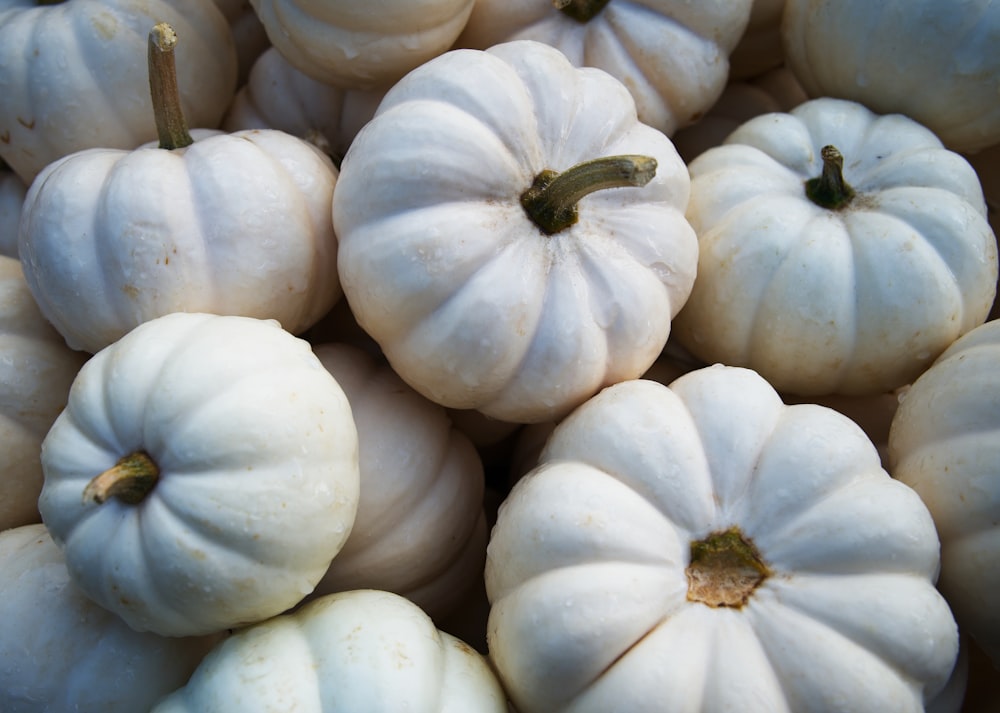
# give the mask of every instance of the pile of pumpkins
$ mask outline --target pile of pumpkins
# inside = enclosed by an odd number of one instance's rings
[[[983,712],[1000,702],[1000,338],[996,209],[1000,193],[1000,3],[990,0],[729,0],[714,2],[599,0],[250,0],[6,0],[0,3],[0,349],[3,465],[0,491],[0,711],[431,713]]]

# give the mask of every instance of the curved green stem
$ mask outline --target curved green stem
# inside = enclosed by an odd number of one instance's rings
[[[820,176],[806,181],[805,190],[807,197],[819,206],[832,210],[837,210],[848,205],[855,195],[855,191],[845,180],[843,174],[843,157],[837,148],[828,144],[821,149],[821,155],[823,162],[823,168]]]
[[[148,40],[148,68],[150,89],[160,148],[171,150],[188,146],[193,143],[182,111],[177,79],[174,49],[177,43],[177,35],[168,23],[157,23],[150,32]]]
[[[91,480],[83,491],[83,498],[85,502],[93,501],[99,504],[103,503],[111,497],[115,497],[128,504],[137,504],[143,500],[156,484],[159,478],[159,468],[147,454],[141,451],[137,451],[122,458],[111,468],[103,472]]]
[[[654,176],[658,165],[653,157],[638,155],[620,155],[595,159],[578,164],[560,173],[552,170],[543,170],[535,179],[532,185],[521,196],[521,204],[529,217],[547,236],[557,233],[578,222],[577,204],[585,196],[596,191],[611,188],[645,186]]]
[[[552,0],[554,7],[573,19],[581,23],[586,23],[594,17],[607,5],[610,0]]]

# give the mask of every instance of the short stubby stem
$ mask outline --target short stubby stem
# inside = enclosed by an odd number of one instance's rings
[[[569,17],[581,23],[586,23],[594,17],[608,4],[610,0],[552,0],[553,6]]]
[[[160,474],[159,468],[149,455],[142,451],[137,451],[121,458],[114,466],[98,475],[89,482],[83,493],[83,501],[101,504],[114,496],[125,503],[135,505],[142,501],[155,486]]]
[[[593,192],[610,188],[639,187],[646,185],[655,175],[657,163],[653,157],[638,155],[619,155],[590,160],[576,165],[562,172],[544,170],[536,176],[533,183],[521,196],[521,203],[528,216],[541,231],[548,235],[553,235],[575,224],[578,219],[577,205],[582,198]]]
[[[193,142],[183,115],[177,78],[174,48],[178,42],[177,35],[168,23],[158,23],[151,31],[148,38],[148,67],[150,91],[160,148],[171,150],[190,146]]]
[[[702,540],[691,542],[690,563],[685,571],[688,581],[687,600],[705,604],[711,607],[726,607],[739,608],[746,604],[753,592],[771,573],[762,560],[753,543],[746,539],[737,527],[732,527],[727,530],[713,533]]]
[[[809,179],[805,183],[805,191],[808,198],[816,204],[826,209],[837,210],[848,205],[855,195],[855,191],[845,180],[843,174],[843,157],[838,149],[830,144],[821,148],[821,157],[823,161],[823,169],[819,177]]]

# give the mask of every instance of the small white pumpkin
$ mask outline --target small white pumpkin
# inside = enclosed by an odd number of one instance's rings
[[[0,155],[25,182],[29,184],[44,166],[65,155],[93,147],[129,150],[155,138],[147,72],[147,37],[150,27],[159,22],[169,22],[184,39],[186,48],[177,65],[184,110],[194,127],[217,128],[237,88],[237,57],[229,25],[215,3],[204,0],[67,0],[41,3],[35,0],[0,0]]]
[[[43,488],[38,502],[42,519],[65,554],[70,574],[87,595],[137,629],[176,637],[215,632],[272,617],[299,603],[316,586],[351,532],[359,497],[358,438],[350,407],[342,389],[313,353],[309,344],[281,329],[276,321],[192,313],[175,313],[146,322],[92,357],[74,380],[67,405],[42,443]]]
[[[351,534],[310,597],[353,589],[380,589],[405,596],[434,618],[454,608],[481,577],[488,531],[482,502],[485,484],[482,461],[470,440],[453,426],[443,408],[414,392],[387,366],[357,347],[326,342],[312,347],[318,358],[343,389],[349,401],[358,432],[361,487],[358,509]]]
[[[0,531],[0,662],[0,709],[8,713],[77,713],[84,710],[105,713],[134,713],[149,710],[160,698],[182,686],[211,647],[220,637],[169,638],[134,631],[119,617],[94,603],[76,587],[69,575],[61,552],[42,524],[33,524]]]
[[[688,301],[675,321],[675,338],[705,363],[719,362],[756,369],[781,392],[802,395],[886,393],[911,382],[955,339],[984,321],[995,297],[998,274],[997,241],[987,221],[982,189],[975,171],[963,157],[944,148],[930,130],[902,115],[879,115],[854,102],[825,98],[807,101],[787,113],[764,114],[741,125],[721,146],[710,149],[691,162],[692,189],[687,216],[699,235],[698,277]]]
[[[668,337],[671,320],[691,290],[697,256],[696,238],[683,213],[688,197],[689,174],[667,136],[639,121],[626,86],[598,68],[576,68],[559,51],[543,43],[525,40],[500,44],[486,50],[456,50],[429,61],[389,89],[374,118],[359,132],[343,161],[334,202],[334,224],[339,240],[338,269],[345,294],[358,323],[378,342],[395,371],[421,394],[449,408],[476,409],[493,418],[518,423],[549,420],[561,415],[609,383],[638,376],[656,359]]]
[[[42,441],[65,405],[73,381],[88,355],[70,350],[62,338],[42,316],[25,282],[20,263],[12,257],[0,256],[0,530],[42,521],[36,504],[42,487],[43,477],[39,455]]]
[[[310,143],[278,130],[249,130],[229,134],[208,130],[188,132],[185,126],[168,124],[179,111],[174,90],[153,91],[159,103],[156,119],[165,129],[160,142],[133,150],[91,149],[68,155],[46,166],[28,189],[19,225],[19,253],[29,286],[42,312],[73,348],[94,353],[148,319],[178,311],[201,311],[278,320],[287,331],[300,333],[323,316],[342,295],[336,271],[337,243],[330,210],[338,172],[329,158]],[[150,56],[171,55],[177,39],[169,27],[160,25],[150,34],[150,42],[160,48]]]
[[[913,384],[906,393],[891,424],[888,443],[890,473],[920,494],[934,519],[942,544],[940,588],[951,605],[962,631],[972,637],[991,658],[995,667],[1000,667],[1000,613],[995,596],[1000,588],[1000,389],[1000,321],[992,321],[974,329],[953,343]]]
[[[479,0],[455,46],[480,49],[515,40],[534,40],[556,47],[575,65],[601,68],[625,84],[633,95],[640,120],[670,135],[699,118],[720,97],[730,72],[728,58],[749,23],[752,0],[639,0],[556,0]]]
[[[503,690],[483,657],[460,640],[435,628],[431,619],[412,602],[395,594],[373,590],[356,590],[328,595],[309,603],[293,614],[279,616],[234,634],[207,655],[187,684],[155,706],[151,713],[268,713],[274,711],[305,711],[320,713],[508,713]]]
[[[782,21],[782,40],[786,63],[812,97],[835,97],[860,102],[876,112],[904,114],[928,127],[952,150],[972,152],[1000,142],[1000,52],[997,47],[1000,30],[1000,3],[987,0],[948,2],[933,0],[786,0]]]
[[[272,44],[300,71],[323,83],[348,89],[375,89],[388,87],[409,71],[450,48],[467,22],[475,0],[382,0],[375,4],[346,0],[251,0]]]
[[[958,654],[958,630],[947,604],[935,587],[939,545],[931,516],[915,492],[884,472],[873,444],[855,423],[830,409],[811,404],[786,406],[771,386],[751,370],[719,365],[692,371],[666,386],[646,379],[613,384],[574,411],[553,432],[535,469],[519,480],[502,506],[489,543],[485,582],[491,604],[488,632],[490,657],[519,713],[726,711],[749,713],[807,713],[823,711],[894,711],[916,713],[946,685]]]

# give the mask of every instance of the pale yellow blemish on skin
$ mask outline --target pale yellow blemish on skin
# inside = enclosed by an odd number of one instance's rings
[[[101,12],[93,16],[91,20],[94,27],[101,36],[107,40],[112,40],[116,35],[118,28],[118,20],[114,15],[108,12]]]

